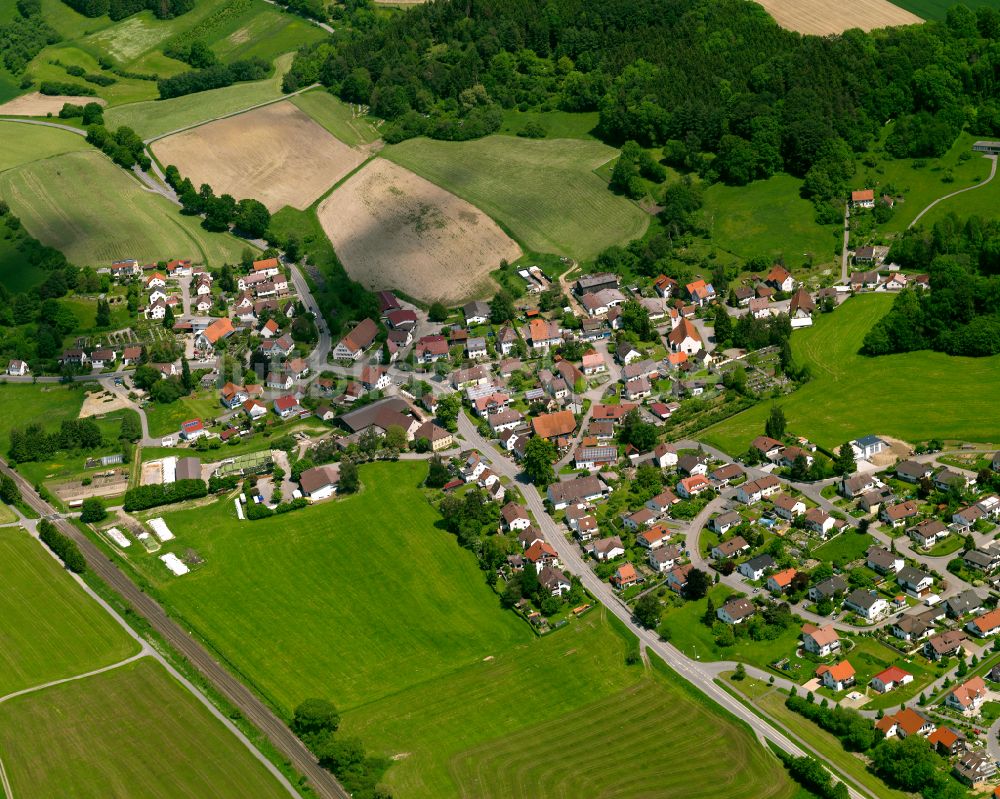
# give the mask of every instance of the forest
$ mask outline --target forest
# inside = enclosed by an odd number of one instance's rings
[[[159,18],[164,19],[173,18],[189,11],[194,8],[195,0],[63,0],[65,4],[87,17],[99,17],[106,14],[113,20],[117,21],[143,10],[149,9]]]
[[[953,214],[937,222],[931,230],[912,229],[890,249],[889,260],[909,270],[921,270],[929,275],[930,291],[906,289],[897,296],[889,313],[878,322],[866,336],[862,348],[863,354],[874,355],[932,349],[953,355],[986,356],[1000,353],[1000,220],[983,220],[975,215],[963,221]]]
[[[740,0],[552,0],[542,7],[519,0],[437,0],[400,15],[377,16],[362,2],[348,5],[349,24],[339,25],[333,39],[302,49],[284,83],[289,91],[319,80],[346,101],[371,104],[373,113],[390,121],[383,134],[391,142],[419,134],[444,139],[472,139],[498,130],[502,108],[600,112],[597,134],[611,145],[634,141],[643,147],[662,147],[666,162],[701,174],[704,178],[738,184],[784,171],[806,179],[805,192],[818,199],[840,197],[854,171],[854,153],[866,149],[887,119],[899,120],[885,147],[898,158],[941,155],[964,126],[983,136],[1000,134],[1000,62],[996,42],[1000,36],[1000,13],[992,9],[951,8],[945,22],[828,37],[805,36],[780,28],[760,6]]]

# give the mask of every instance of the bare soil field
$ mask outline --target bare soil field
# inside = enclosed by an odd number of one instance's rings
[[[356,173],[318,207],[318,218],[350,276],[371,288],[398,288],[421,300],[451,303],[491,294],[496,288],[489,274],[504,259],[512,262],[522,254],[520,248],[494,221],[476,207],[397,164],[378,158]]]
[[[103,391],[86,392],[84,401],[79,414],[79,418],[101,415],[113,411],[131,408],[131,403],[125,398],[111,392]]]
[[[153,152],[163,165],[173,164],[196,185],[208,182],[218,194],[229,193],[237,199],[252,198],[260,200],[273,212],[286,205],[304,210],[325,191],[364,161],[364,154],[344,144],[290,102],[279,102],[228,118],[215,121],[156,141],[152,146]]]
[[[53,96],[43,95],[37,92],[33,92],[16,98],[0,105],[0,115],[13,116],[45,116],[49,114],[57,115],[65,103],[69,103],[77,105],[84,105],[90,102],[95,102],[103,106],[108,104],[105,100],[95,97],[71,96]]]
[[[846,0],[832,5],[826,0],[757,0],[782,27],[805,34],[824,35],[840,33],[850,28],[860,28],[866,31],[878,28],[922,23],[920,17],[885,0]]]

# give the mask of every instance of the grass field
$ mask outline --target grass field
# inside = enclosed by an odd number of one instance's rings
[[[530,121],[539,124],[545,129],[547,139],[582,139],[595,140],[592,131],[596,128],[599,118],[598,112],[586,112],[574,113],[562,111],[549,111],[545,112],[529,111],[522,112],[516,109],[504,109],[500,134],[514,135],[523,130]]]
[[[220,404],[215,391],[197,391],[194,396],[184,397],[171,403],[165,404],[153,402],[145,409],[151,436],[162,436],[179,433],[180,423],[192,419],[213,419],[226,411]]]
[[[917,224],[929,230],[935,223],[953,212],[963,220],[970,216],[975,215],[989,219],[996,219],[1000,214],[1000,171],[987,185],[942,201],[921,218]],[[988,165],[986,160],[976,156],[973,160]]]
[[[92,149],[82,136],[52,128],[21,123],[0,121],[0,139],[5,144],[0,150],[0,172],[31,162],[50,158],[68,152]]]
[[[705,190],[703,215],[712,239],[717,245],[746,259],[762,255],[771,257],[784,255],[786,265],[793,269],[806,261],[806,254],[811,254],[813,265],[834,263],[839,228],[818,225],[814,220],[814,210],[811,202],[799,196],[802,181],[788,175],[777,175],[767,180],[754,182],[742,187],[714,184]]]
[[[813,327],[794,332],[792,339],[794,357],[812,368],[812,380],[792,394],[780,400],[791,432],[803,435],[828,448],[835,448],[854,437],[871,433],[889,435],[911,442],[936,438],[1000,443],[1000,420],[994,411],[996,394],[1000,389],[1000,355],[989,358],[961,358],[928,351],[869,358],[857,354],[866,331],[889,310],[894,298],[889,294],[866,294],[848,300],[832,314],[818,316]],[[733,454],[744,453],[752,439],[761,434],[772,403],[764,402],[706,430],[703,439]]]
[[[380,134],[367,117],[356,117],[349,106],[325,90],[316,89],[297,96],[290,101],[339,140],[350,146],[357,146],[369,143],[377,139]]]
[[[322,29],[291,13],[283,12],[261,0],[257,0],[251,6],[251,15],[240,19],[239,26],[231,30],[220,30],[211,48],[223,62],[256,57],[271,61],[281,54],[298,50],[302,46],[323,40],[327,35]]]
[[[228,87],[206,91],[166,100],[135,103],[110,109],[104,114],[108,127],[129,126],[145,139],[160,135],[228,114],[237,112],[282,96],[281,81],[291,64],[292,54],[277,58],[275,76],[259,81],[235,84]]]
[[[893,4],[911,12],[927,20],[944,20],[947,10],[955,4],[952,0],[893,0]],[[968,0],[964,5],[974,10],[980,7],[988,7],[1000,10],[1000,0]]]
[[[569,256],[581,261],[591,259],[610,244],[621,244],[642,235],[648,225],[648,216],[627,199],[614,195],[593,171],[615,157],[618,152],[600,142],[571,139],[529,140],[506,136],[492,136],[479,140],[457,143],[415,138],[387,148],[381,154],[476,205],[504,226],[528,250]]]
[[[4,587],[0,594],[0,616],[3,620],[2,646],[0,646],[0,696],[22,689],[93,670],[119,661],[137,652],[139,647],[106,612],[88,598],[82,590],[40,544],[19,527],[0,528],[0,583]]]
[[[821,546],[812,550],[812,556],[821,560],[833,562],[847,563],[860,557],[874,541],[872,536],[867,533],[860,534],[853,528],[848,528],[847,530]]]
[[[42,421],[46,426],[57,427],[63,420],[78,418],[84,399],[84,391],[82,386],[76,385],[70,387],[63,385],[19,383],[7,383],[0,386],[0,408],[4,411],[0,415],[0,456],[6,457],[10,442],[9,431],[13,428],[19,428],[35,421]]]
[[[245,245],[230,235],[205,232],[196,218],[179,215],[176,207],[163,198],[147,190],[103,155],[95,151],[66,154],[14,168],[0,174],[0,191],[33,236],[61,250],[74,264],[102,266],[117,258],[133,257],[145,262],[173,258],[187,258],[217,266],[224,262],[237,263]]]
[[[0,704],[0,750],[14,796],[43,799],[72,796],[78,799],[102,799],[112,796],[141,796],[147,799],[165,799],[182,796],[277,799],[288,794],[258,760],[205,707],[152,659],[145,658],[102,674],[44,689]]]

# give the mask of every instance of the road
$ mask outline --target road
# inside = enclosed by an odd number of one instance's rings
[[[600,580],[585,561],[577,545],[567,539],[563,531],[546,512],[541,495],[533,485],[523,480],[518,469],[513,462],[479,434],[474,424],[463,414],[458,415],[459,432],[470,447],[477,449],[490,459],[492,471],[517,482],[527,505],[546,539],[557,552],[564,567],[577,576],[597,600],[632,630],[643,646],[655,652],[682,677],[723,708],[747,724],[761,741],[770,741],[793,756],[811,755],[823,757],[818,753],[790,739],[785,733],[754,713],[715,683],[718,672],[736,665],[723,663],[703,664],[686,656],[674,646],[661,640],[655,632],[644,629],[634,621],[630,610],[619,601],[608,584]],[[848,787],[852,799],[867,799],[868,794],[853,787],[850,781],[838,774]]]
[[[321,797],[332,799],[348,799],[349,795],[331,774],[320,767],[313,756],[285,724],[246,687],[217,662],[201,644],[169,617],[158,603],[142,591],[86,536],[75,527],[59,517],[56,509],[41,499],[27,481],[0,459],[0,472],[13,478],[18,485],[25,502],[43,517],[51,518],[61,531],[75,541],[86,559],[89,568],[113,590],[121,596],[176,651],[193,665],[213,687],[252,724],[263,733],[296,770],[307,778],[312,789]]]
[[[925,214],[938,204],[943,201],[963,193],[981,188],[986,185],[994,179],[997,169],[997,162],[998,158],[995,154],[982,156],[992,161],[989,175],[986,179],[975,185],[961,189],[943,196],[933,201],[918,214],[908,226],[908,229],[913,227]]]
[[[849,203],[845,203],[844,222],[841,271],[841,282],[846,284],[849,278],[848,270],[850,229],[849,225],[850,213]]]

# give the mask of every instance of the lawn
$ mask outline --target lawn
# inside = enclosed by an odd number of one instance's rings
[[[17,527],[0,528],[0,583],[5,588],[0,593],[0,616],[3,620],[2,645],[0,649],[0,695],[83,673],[117,662],[137,652],[139,647],[105,611],[89,599],[63,568],[25,531]]]
[[[34,161],[41,160],[72,151],[92,149],[82,136],[56,129],[22,123],[0,121],[0,139],[5,144],[0,150],[0,172]]]
[[[78,799],[101,799],[112,796],[140,796],[150,799],[186,796],[276,799],[289,794],[242,743],[194,697],[150,657],[113,670],[0,703],[0,748],[14,797],[74,797]]]
[[[819,547],[812,550],[812,557],[829,562],[848,563],[862,556],[873,543],[873,538],[869,533],[859,534],[855,528],[847,528],[844,532]]]
[[[227,87],[205,91],[166,100],[157,100],[120,106],[108,110],[104,115],[108,127],[129,126],[146,139],[237,112],[282,96],[281,81],[291,64],[292,56],[288,54],[277,59],[275,75],[260,81],[240,83]]]
[[[29,232],[44,243],[59,249],[76,265],[105,266],[114,259],[132,257],[144,262],[175,258],[185,258],[215,266],[225,262],[236,263],[246,245],[230,235],[203,231],[197,218],[181,215],[176,207],[164,198],[143,188],[140,183],[102,154],[92,151],[65,154],[14,168],[0,174],[0,191],[20,218]]]
[[[372,142],[380,136],[368,117],[357,117],[352,111],[352,106],[343,102],[325,90],[317,89],[299,95],[292,99],[292,103],[298,107],[339,140],[351,146],[357,146]]]
[[[822,226],[814,222],[814,209],[811,202],[799,196],[802,180],[782,174],[763,181],[756,181],[744,186],[727,186],[718,182],[705,190],[703,216],[713,241],[719,246],[745,259],[762,255],[771,257],[784,256],[786,264],[791,270],[805,263],[807,254],[811,256],[813,265],[833,263],[836,259],[835,252],[840,227]]]
[[[868,294],[849,299],[832,314],[818,315],[812,327],[794,332],[791,340],[795,359],[810,366],[813,378],[800,389],[780,401],[790,430],[833,450],[846,441],[869,433],[893,436],[912,442],[934,438],[989,442],[1000,442],[1000,419],[995,412],[995,398],[1000,390],[1000,356],[985,358],[963,358],[927,351],[869,358],[857,354],[866,331],[890,308],[894,298],[891,294]],[[703,440],[733,454],[744,453],[753,438],[762,433],[772,403],[764,402],[705,430]],[[887,403],[894,409],[892,414],[883,413]]]
[[[925,19],[932,20],[944,20],[948,9],[956,4],[952,0],[890,0],[893,4],[909,11]],[[988,7],[1000,10],[1000,0],[969,0],[963,4],[974,10],[980,7]]]
[[[950,535],[945,538],[937,542],[931,547],[925,551],[927,555],[934,557],[939,557],[951,554],[959,550],[964,549],[964,541],[963,537],[956,535]]]
[[[153,402],[145,408],[150,436],[164,436],[178,433],[182,422],[193,419],[210,420],[225,413],[226,409],[221,406],[215,391],[200,390],[192,396],[183,397],[171,403],[164,404]]]
[[[84,387],[78,383],[72,386],[22,383],[7,383],[0,385],[0,406],[3,410],[0,420],[0,457],[6,457],[10,442],[9,437],[9,429],[24,427],[30,422],[41,421],[48,427],[56,427],[63,419],[77,419],[84,400]]]
[[[607,246],[624,243],[642,235],[649,223],[648,216],[631,202],[610,192],[605,181],[593,171],[616,156],[617,151],[599,142],[574,139],[531,140],[505,136],[492,136],[468,142],[447,142],[418,138],[385,148],[381,154],[476,205],[498,222],[528,250],[569,256],[581,261],[591,259]]]

